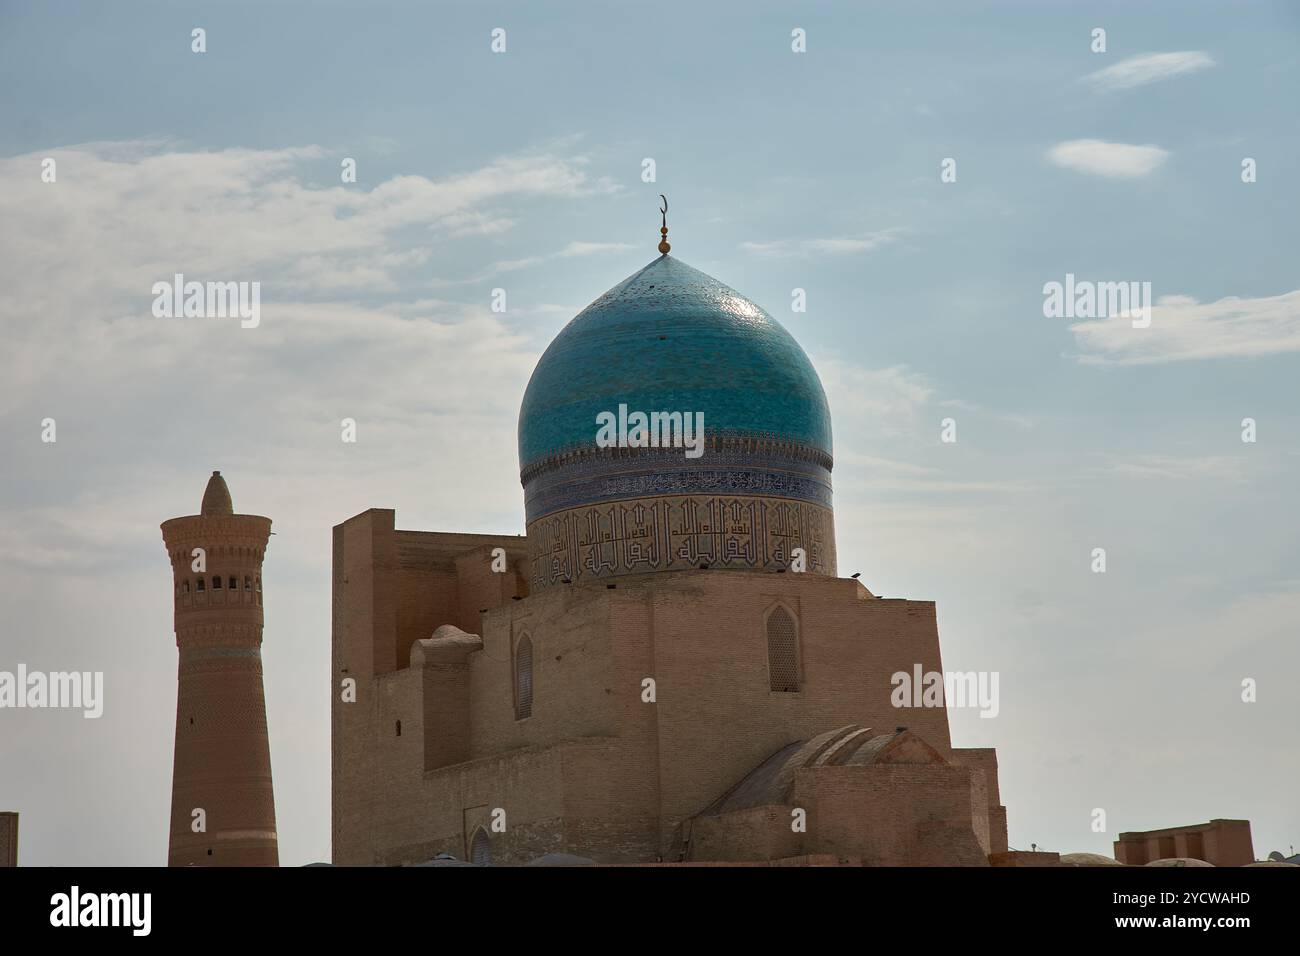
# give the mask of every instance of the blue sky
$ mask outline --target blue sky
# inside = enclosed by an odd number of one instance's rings
[[[170,774],[175,655],[159,521],[193,511],[212,468],[227,474],[237,507],[273,517],[278,534],[268,561],[266,669],[283,862],[328,858],[328,528],[366,507],[396,507],[401,528],[522,531],[513,420],[535,358],[571,315],[655,255],[658,192],[668,193],[674,254],[753,298],[793,331],[823,376],[834,414],[839,565],[880,594],[937,600],[946,667],[1001,672],[1001,716],[952,715],[956,744],[998,747],[1013,846],[1106,851],[1117,831],[1248,816],[1259,856],[1300,834],[1296,627],[1300,617],[1300,520],[1297,515],[1300,161],[1300,10],[1289,4],[744,4],[522,3],[26,3],[0,2],[0,314],[6,341],[0,415],[5,441],[0,595],[10,621],[0,666],[104,668],[111,697],[95,726],[73,714],[3,713],[0,759],[25,771],[0,778],[0,808],[22,810],[24,863],[161,862]],[[153,320],[149,285],[173,273],[263,282],[260,328]],[[1043,317],[1043,287],[1070,274],[1098,281],[1150,281],[1157,302],[1151,330]],[[360,443],[340,447],[337,421],[358,418]],[[38,422],[57,418],[59,443],[40,444]],[[1107,548],[1108,573],[1090,573],[1090,550]],[[208,53],[189,52],[192,27],[207,29]],[[358,183],[339,182],[342,158],[357,159]],[[1245,677],[1259,679],[1258,703],[1238,699]],[[1090,831],[1092,808],[1107,809],[1109,833]],[[492,28],[507,29],[507,53],[489,52]],[[958,442],[939,443],[943,418],[957,420]],[[57,159],[58,182],[40,182],[42,158]],[[1240,441],[1242,418],[1257,419],[1258,442]],[[504,316],[487,308],[496,287],[509,293]],[[807,53],[790,52],[792,28],[807,30]],[[957,182],[940,183],[940,161],[956,159]],[[1092,28],[1107,30],[1107,52],[1090,52]],[[790,312],[794,287],[807,290],[808,312]],[[1241,182],[1242,158],[1257,160],[1258,181]],[[643,158],[656,160],[657,183],[641,182]]]

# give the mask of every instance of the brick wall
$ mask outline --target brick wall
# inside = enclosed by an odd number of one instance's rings
[[[1203,860],[1217,866],[1237,866],[1255,862],[1249,820],[1215,819],[1206,823],[1158,830],[1120,833],[1114,844],[1115,859],[1130,865],[1142,865],[1162,858],[1187,857]]]
[[[394,512],[377,508],[335,528],[334,662],[336,678],[357,677],[358,703],[333,702],[334,858],[339,863],[418,862],[444,850],[464,859],[474,830],[498,807],[506,812],[506,831],[489,835],[494,862],[521,862],[545,852],[575,852],[603,862],[677,860],[684,842],[682,826],[779,748],[854,723],[884,733],[905,725],[949,758],[961,753],[963,766],[926,778],[927,768],[890,768],[879,793],[818,792],[829,831],[816,844],[795,848],[780,830],[743,851],[747,858],[839,851],[836,841],[861,842],[851,831],[868,827],[886,839],[881,821],[912,799],[917,820],[945,827],[963,819],[968,837],[947,837],[960,861],[996,843],[996,761],[990,750],[952,751],[944,708],[892,708],[890,678],[895,671],[942,670],[933,603],[875,598],[855,581],[810,575],[706,571],[642,575],[583,585],[558,586],[520,600],[516,576],[490,574],[490,548],[506,546],[512,573],[522,552],[521,539],[394,531]],[[800,683],[796,694],[770,691],[765,616],[780,604],[798,623]],[[411,645],[446,623],[481,635],[482,647],[454,660],[424,644],[412,663]],[[514,660],[518,642],[526,633],[533,645],[533,711],[528,719],[516,720]],[[875,848],[876,859],[900,853],[919,860],[931,851],[913,835],[905,847]],[[692,840],[734,840],[744,829],[731,820]],[[654,680],[655,702],[643,701],[645,679]],[[971,834],[972,800],[979,821]]]
[[[987,865],[987,857],[970,826],[970,771],[965,768],[939,765],[887,764],[864,767],[822,767],[797,771],[793,800],[808,811],[808,831],[804,840],[805,852],[860,856],[864,865]]]

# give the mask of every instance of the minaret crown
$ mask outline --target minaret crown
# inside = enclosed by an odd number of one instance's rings
[[[208,482],[203,496],[200,513],[204,515],[230,515],[234,513],[231,495],[226,482],[219,471],[213,471],[212,475]]]

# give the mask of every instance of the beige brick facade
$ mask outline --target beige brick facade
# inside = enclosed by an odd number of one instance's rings
[[[1122,832],[1114,843],[1114,853],[1117,861],[1131,865],[1144,865],[1157,860],[1176,858],[1201,860],[1217,866],[1243,866],[1255,861],[1249,820],[1216,819],[1202,824],[1139,832]]]
[[[527,593],[526,538],[397,531],[393,511],[375,508],[334,528],[332,753],[334,862],[344,864],[416,863],[445,852],[465,860],[481,827],[494,863],[522,863],[544,853],[565,852],[607,863],[774,860],[807,856],[873,864],[987,864],[987,853],[1006,851],[1005,811],[999,803],[996,758],[990,749],[952,749],[945,708],[891,707],[891,675],[897,671],[942,671],[933,603],[877,598],[856,581],[820,575],[727,570],[685,570],[626,576]],[[789,804],[771,804],[706,818],[702,814],[783,748],[850,726],[890,747],[869,761],[832,754],[796,772],[782,797],[806,812],[806,829],[792,830]],[[771,690],[766,620],[780,606],[796,621],[797,691]],[[518,717],[517,657],[523,639],[531,645],[532,715]],[[493,548],[507,552],[508,572],[491,571]],[[885,740],[903,726],[915,745]]]

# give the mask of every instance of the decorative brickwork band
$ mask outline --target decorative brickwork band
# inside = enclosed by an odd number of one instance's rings
[[[706,564],[712,569],[789,570],[794,548],[802,547],[807,554],[807,572],[835,575],[835,544],[831,510],[802,501],[764,497],[691,495],[641,498],[571,509],[546,516],[528,525],[532,589],[539,590],[567,580],[573,582],[647,572],[694,569]]]

